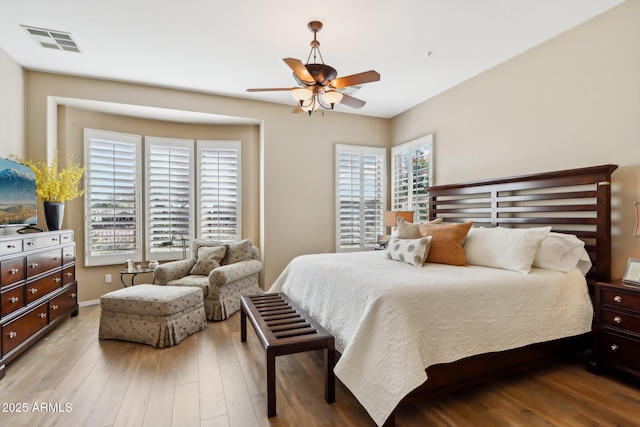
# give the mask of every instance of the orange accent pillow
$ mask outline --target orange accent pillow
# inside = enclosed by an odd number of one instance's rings
[[[466,258],[462,243],[466,237],[473,223],[469,222],[466,223],[441,225],[437,224],[420,224],[421,236],[432,236],[431,247],[426,260],[427,263],[437,263],[461,266],[467,266]]]

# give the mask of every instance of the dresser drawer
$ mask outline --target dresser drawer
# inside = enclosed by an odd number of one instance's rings
[[[0,245],[0,255],[7,255],[15,253],[20,253],[23,249],[23,244],[22,240],[15,239],[17,240],[9,240],[3,241]]]
[[[27,283],[26,288],[26,296],[27,304],[31,303],[62,286],[62,279],[61,272],[58,272],[39,279],[30,283]]]
[[[35,237],[24,238],[24,250],[27,251],[40,248],[43,248],[60,244],[60,235],[56,234],[54,235],[50,235]]]
[[[610,306],[614,306],[631,310],[639,311],[640,303],[640,295],[637,294],[627,293],[623,291],[608,289],[601,289],[602,304]]]
[[[24,257],[12,258],[14,259],[5,260],[0,263],[1,267],[1,278],[0,285],[3,287],[13,284],[25,279],[24,262]]]
[[[2,354],[5,355],[32,336],[34,334],[47,325],[48,321],[48,303],[44,303],[35,308],[19,318],[7,324],[2,327]]]
[[[45,272],[62,266],[61,249],[54,249],[34,254],[27,255],[26,272],[27,278],[30,278]]]
[[[73,238],[73,232],[65,232],[60,234],[60,243],[63,244],[71,243],[74,241]]]
[[[12,289],[4,291],[0,293],[0,314],[2,318],[13,312],[25,306],[24,293],[24,285]]]
[[[640,359],[637,354],[640,354],[640,341],[635,340],[615,334],[600,331],[598,343],[600,359],[607,364],[615,364],[633,370],[640,372]]]
[[[52,299],[49,304],[49,320],[52,321],[61,314],[65,312],[71,308],[77,306],[77,285],[75,284],[58,296]]]
[[[610,310],[606,309],[602,309],[601,316],[601,324],[613,327],[640,334],[640,317],[620,312]]]
[[[67,264],[75,262],[75,245],[71,245],[69,246],[63,247],[62,251],[63,255],[63,264]]]
[[[70,283],[75,280],[75,266],[68,266],[70,267],[65,267],[62,272],[62,284],[65,285]]]

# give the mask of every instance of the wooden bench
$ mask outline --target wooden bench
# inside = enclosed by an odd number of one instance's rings
[[[335,377],[333,371],[335,363],[335,356],[334,337],[300,308],[290,301],[284,293],[268,293],[267,294],[241,297],[241,341],[246,343],[246,320],[249,319],[257,336],[266,352],[267,405],[268,417],[276,416],[275,363],[276,356],[320,349],[324,349],[324,370],[325,402],[330,403],[335,402]]]

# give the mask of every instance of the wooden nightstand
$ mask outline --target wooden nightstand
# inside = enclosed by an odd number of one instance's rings
[[[595,289],[595,321],[593,329],[592,368],[597,373],[604,369],[614,371],[640,380],[640,287],[623,285],[622,280],[618,279],[610,282],[597,282]]]

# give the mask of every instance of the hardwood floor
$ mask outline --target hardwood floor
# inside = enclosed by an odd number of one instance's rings
[[[68,320],[7,367],[5,378],[0,381],[0,425],[23,426],[197,426],[218,427],[285,426],[326,427],[375,425],[347,389],[338,380],[335,403],[328,405],[324,400],[321,351],[277,357],[277,417],[267,418],[264,370],[264,353],[252,331],[248,333],[248,343],[240,343],[238,312],[225,322],[209,322],[206,330],[191,336],[175,347],[161,349],[134,343],[97,339],[100,306],[81,307],[79,316]],[[640,422],[640,385],[628,383],[609,376],[596,376],[586,371],[584,361],[577,358],[437,398],[402,407],[395,418],[400,427],[435,426],[637,426]]]

